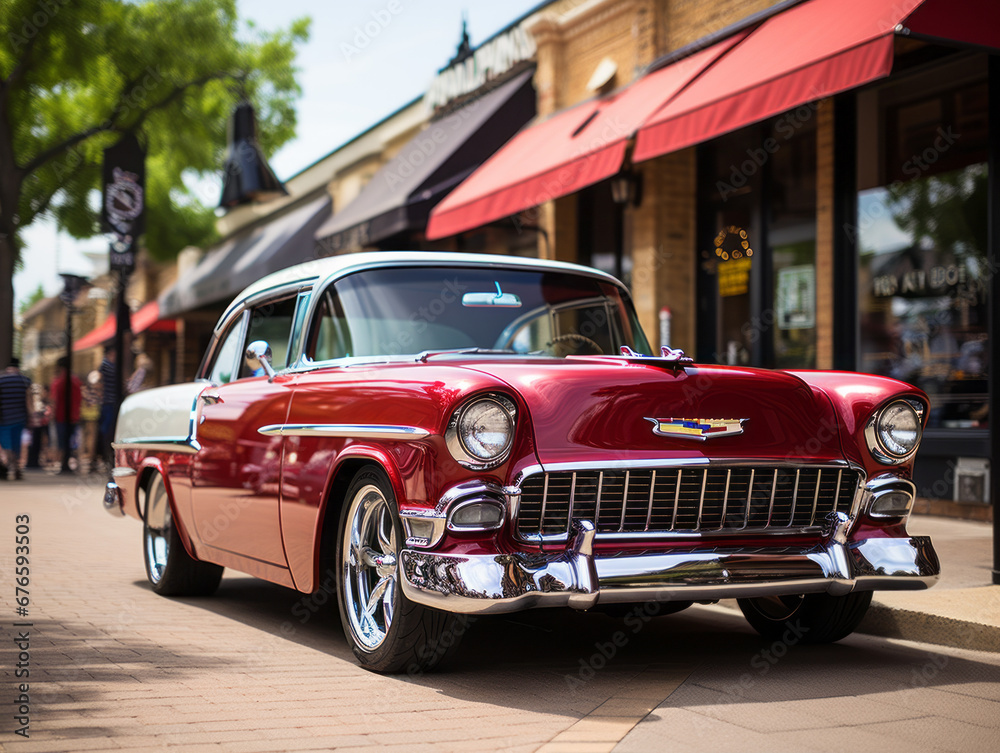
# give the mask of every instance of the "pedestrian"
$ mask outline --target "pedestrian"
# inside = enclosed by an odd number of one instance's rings
[[[25,468],[38,470],[43,467],[41,463],[43,450],[48,433],[48,428],[51,418],[51,408],[48,398],[48,388],[37,383],[32,386],[31,394],[32,404],[32,411],[29,417],[29,427],[31,431],[31,442],[29,446],[27,463]]]
[[[81,438],[80,447],[85,448],[85,452],[88,456],[90,474],[97,472],[97,459],[101,456],[99,423],[100,419],[102,393],[100,372],[96,369],[89,372],[82,387],[81,424]]]
[[[114,455],[111,445],[114,438],[114,430],[117,417],[117,396],[118,366],[116,362],[116,351],[111,345],[104,349],[104,357],[99,367],[103,385],[100,415],[98,429],[98,443],[100,454],[109,468],[113,467]]]
[[[68,360],[64,355],[57,363],[57,372],[51,388],[53,397],[54,419],[56,423],[57,445],[57,452],[64,467],[68,467],[69,458],[72,450],[64,456],[67,451],[67,441],[71,442],[80,419],[82,388],[81,380],[73,374],[68,374]],[[69,376],[70,396],[70,403],[68,416],[66,402],[66,381]]]
[[[152,360],[145,353],[139,353],[135,360],[136,364],[136,369],[130,377],[127,383],[126,390],[127,394],[132,394],[140,391],[143,387],[149,370],[152,365]]]
[[[4,457],[0,461],[9,469],[13,469],[15,481],[22,478],[20,459],[23,432],[27,423],[31,408],[30,401],[31,380],[20,372],[19,358],[12,358],[7,368],[0,375],[0,452]],[[5,470],[1,478],[7,479],[9,470]]]

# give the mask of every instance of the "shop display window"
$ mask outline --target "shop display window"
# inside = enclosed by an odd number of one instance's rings
[[[918,386],[931,396],[930,429],[988,428],[989,276],[987,249],[986,83],[976,77],[976,68],[966,63],[964,67],[911,78],[859,99],[859,155],[868,157],[867,164],[859,160],[857,239],[859,254],[859,370],[894,377]],[[881,140],[862,128],[878,123]]]

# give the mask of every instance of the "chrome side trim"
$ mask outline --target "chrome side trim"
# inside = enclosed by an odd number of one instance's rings
[[[395,440],[409,440],[422,439],[430,436],[430,432],[419,427],[380,425],[326,424],[275,424],[259,427],[258,433],[267,436],[337,437],[344,438]]]
[[[111,478],[118,478],[135,476],[137,472],[135,469],[128,467],[123,467],[119,466],[112,469],[111,474]]]
[[[111,444],[114,450],[122,450],[162,451],[186,454],[196,454],[201,448],[195,439],[175,437],[155,437],[153,438],[125,438]]]
[[[920,590],[932,586],[939,578],[940,563],[928,537],[879,538],[846,543],[831,540],[813,548],[725,549],[601,556],[593,553],[594,530],[589,521],[580,521],[572,544],[563,551],[551,554],[440,554],[404,549],[401,553],[401,584],[407,597],[420,604],[457,613],[482,614],[511,612],[531,607],[566,606],[584,610],[597,604],[681,600],[714,600],[725,598],[822,593],[838,595],[867,590]]]

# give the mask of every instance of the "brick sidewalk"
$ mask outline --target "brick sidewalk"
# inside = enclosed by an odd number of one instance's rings
[[[336,609],[328,605],[303,625],[291,610],[303,595],[228,571],[216,596],[205,599],[167,599],[154,595],[145,584],[138,521],[112,519],[100,508],[100,483],[32,475],[25,483],[0,486],[1,571],[9,573],[14,514],[31,514],[31,738],[24,742],[2,731],[12,751],[145,750],[183,744],[186,749],[240,752],[398,747],[416,751],[535,750],[617,695],[644,666],[609,669],[567,699],[562,668],[550,665],[535,674],[519,659],[511,665],[500,655],[479,658],[490,663],[488,690],[461,671],[418,678],[382,677],[357,667],[343,638]],[[662,694],[646,684],[654,707],[680,682],[665,683]],[[7,628],[14,619],[8,595],[0,621]],[[295,634],[285,638],[281,628],[291,621]],[[631,716],[630,728],[649,710]],[[7,671],[4,691],[15,684]]]
[[[781,646],[788,657],[760,669],[767,649],[741,618],[719,607],[699,607],[628,630],[620,650],[612,640],[624,623],[603,615],[548,609],[478,620],[446,671],[416,678],[378,676],[357,667],[345,642],[335,607],[329,603],[300,623],[303,595],[228,571],[216,596],[203,599],[164,599],[148,590],[143,572],[140,523],[132,519],[112,519],[100,508],[102,482],[32,475],[25,482],[0,485],[0,557],[4,700],[15,689],[8,632],[14,620],[11,579],[14,515],[31,514],[31,739],[14,736],[10,714],[0,728],[0,747],[15,753],[80,750],[151,751],[178,745],[189,751],[406,750],[411,751],[575,751],[646,750],[671,738],[684,748],[711,750],[740,741],[767,750],[839,750],[837,728],[854,723],[849,739],[884,751],[912,749],[911,725],[915,718],[939,725],[921,734],[922,750],[951,750],[949,741],[962,741],[965,750],[991,750],[1000,716],[1000,658],[893,642],[856,635],[834,646]]]

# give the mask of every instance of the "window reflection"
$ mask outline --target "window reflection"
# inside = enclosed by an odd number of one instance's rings
[[[865,371],[895,377],[919,386],[931,396],[930,426],[943,428],[986,427],[988,423],[988,270],[986,262],[987,172],[985,164],[974,164],[965,168],[860,192],[859,198],[860,294],[860,367]]]

